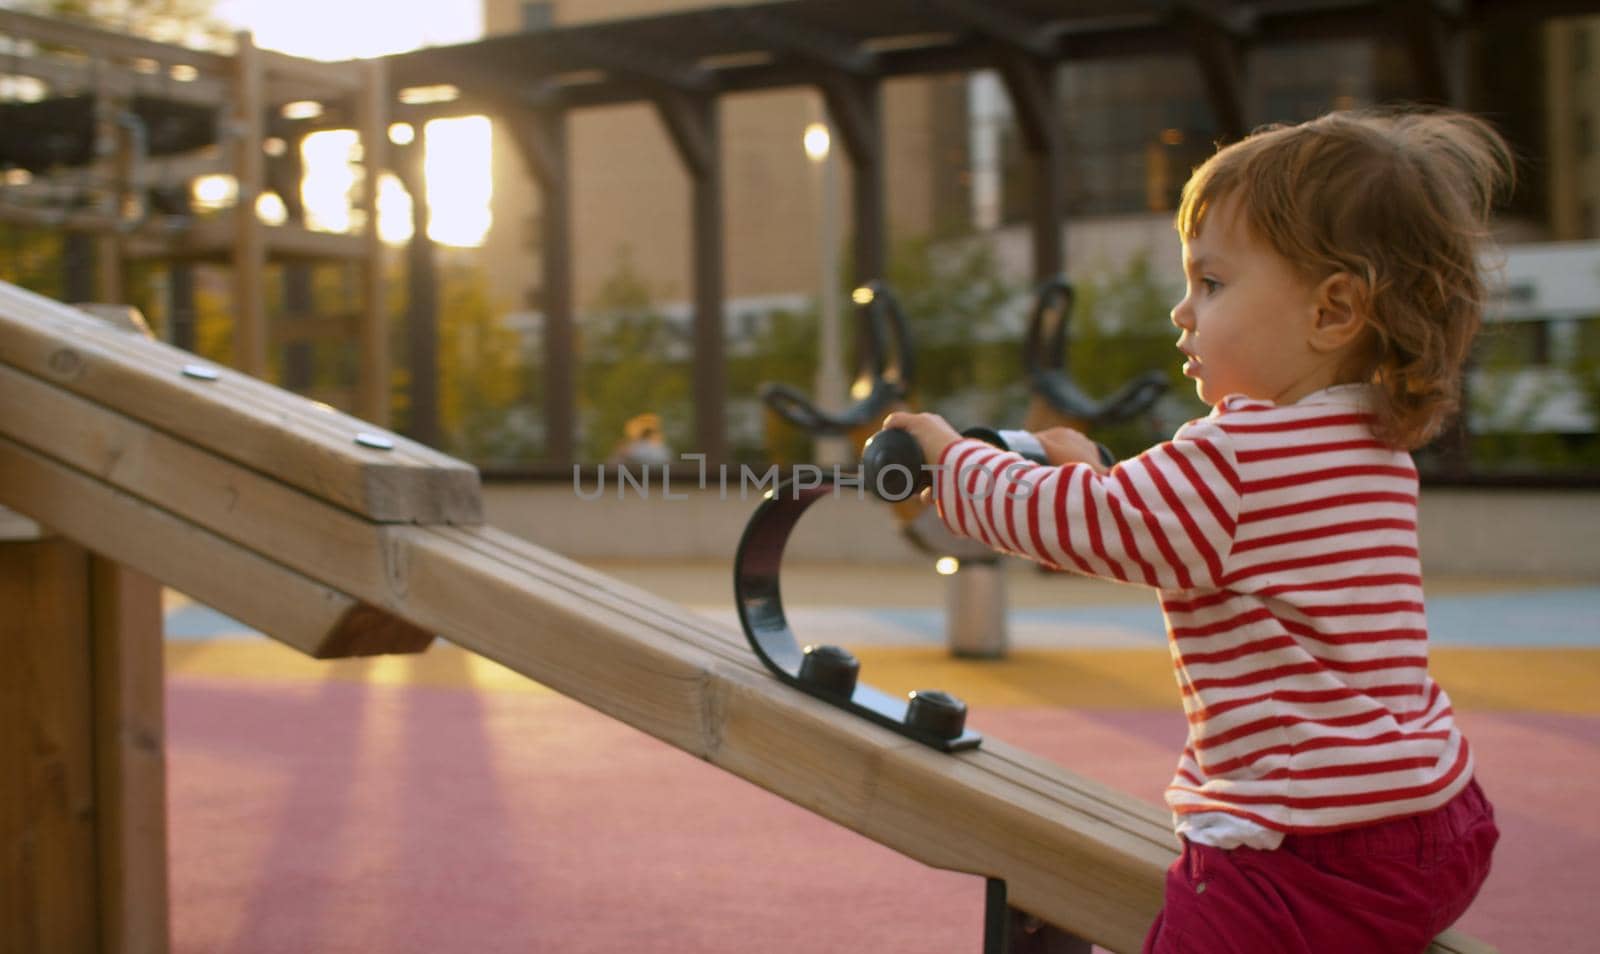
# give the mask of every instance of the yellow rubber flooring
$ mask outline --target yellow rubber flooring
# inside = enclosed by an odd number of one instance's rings
[[[854,651],[862,663],[862,680],[890,692],[937,688],[952,692],[974,706],[1154,709],[1177,705],[1177,694],[1165,649],[1031,649],[1014,651],[1001,661],[975,661],[952,658],[942,647],[868,647]],[[423,654],[319,661],[267,640],[223,638],[196,642],[170,642],[165,654],[169,674],[313,682],[325,680],[362,681],[370,684],[468,688],[482,691],[543,693],[551,691],[493,662],[440,641]],[[1431,651],[1431,671],[1461,709],[1600,714],[1600,649],[1499,649],[1436,647]]]

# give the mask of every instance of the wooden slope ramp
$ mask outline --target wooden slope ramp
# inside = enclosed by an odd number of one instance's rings
[[[479,522],[476,473],[465,465],[225,369],[214,382],[184,377],[191,355],[117,333],[72,309],[0,283],[0,502],[309,653],[338,654],[354,646],[410,648],[433,632],[926,864],[1007,880],[1011,904],[1114,951],[1136,951],[1161,902],[1163,876],[1177,849],[1165,813],[988,737],[977,751],[943,755],[785,687],[760,667],[739,634]],[[1434,951],[1487,951],[1472,939],[1446,934]],[[391,439],[395,450],[378,451],[354,443],[361,430]]]

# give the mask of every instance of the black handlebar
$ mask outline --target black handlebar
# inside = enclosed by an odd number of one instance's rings
[[[1044,282],[1039,288],[1025,341],[1023,363],[1031,391],[1040,397],[1053,409],[1090,427],[1106,426],[1128,420],[1148,410],[1168,389],[1166,374],[1154,370],[1141,373],[1104,399],[1093,399],[1078,387],[1066,369],[1070,313],[1075,302],[1075,290],[1066,280],[1058,278]]]
[[[865,330],[864,349],[859,363],[858,378],[871,381],[867,394],[843,411],[836,413],[825,411],[799,389],[783,384],[766,384],[759,390],[762,400],[784,420],[813,435],[833,435],[846,434],[866,424],[880,420],[892,406],[908,394],[914,375],[914,361],[907,322],[896,297],[885,282],[873,281],[864,287],[872,296],[860,304],[858,314]]]

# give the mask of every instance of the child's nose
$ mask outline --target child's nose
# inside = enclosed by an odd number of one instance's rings
[[[1179,328],[1185,330],[1193,330],[1192,310],[1188,307],[1189,301],[1186,297],[1171,309],[1170,315],[1172,323]]]

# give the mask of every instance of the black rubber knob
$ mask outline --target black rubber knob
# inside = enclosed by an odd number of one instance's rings
[[[841,647],[831,645],[805,646],[798,676],[800,681],[813,688],[846,698],[850,697],[854,690],[860,667],[859,660]]]
[[[920,446],[908,431],[896,428],[881,430],[867,441],[861,454],[861,478],[868,492],[882,500],[893,503],[908,499],[931,485],[931,474],[923,468],[925,462]]]
[[[907,726],[942,740],[955,739],[962,735],[967,711],[965,703],[948,693],[937,690],[918,690],[910,693],[906,721]]]

